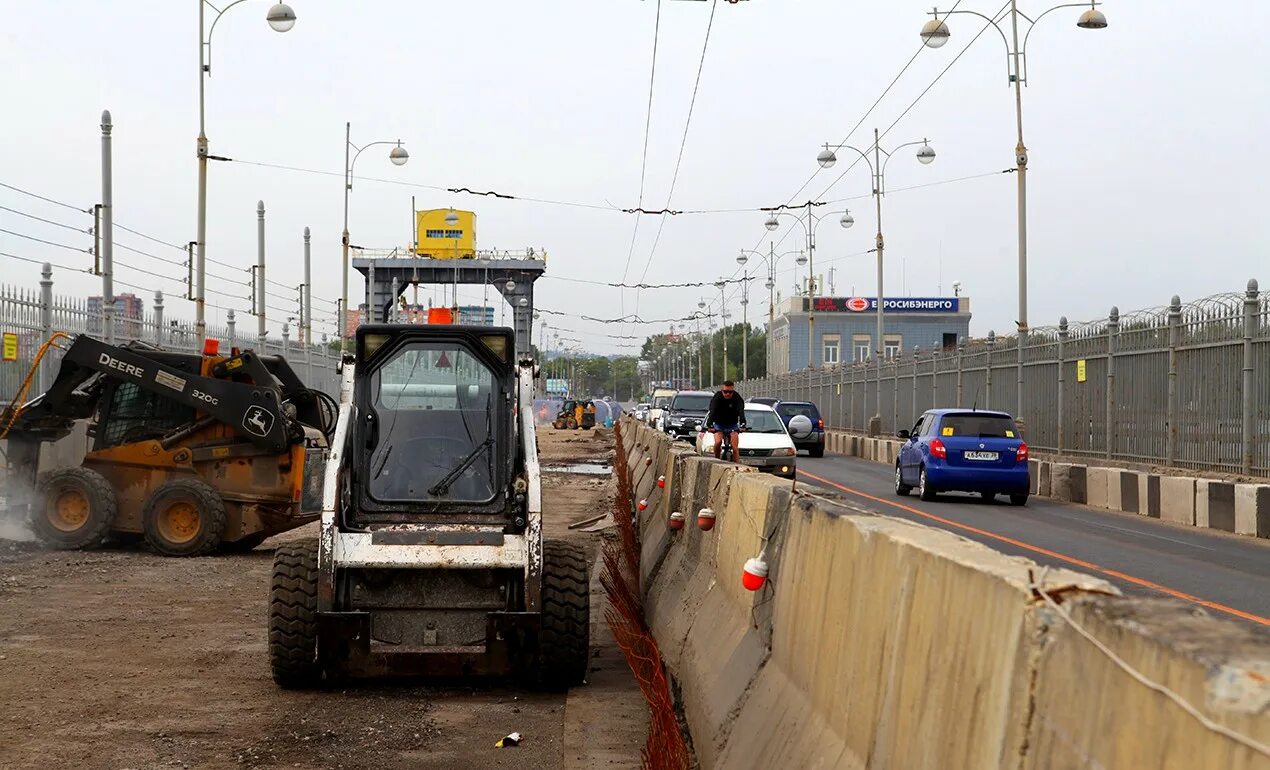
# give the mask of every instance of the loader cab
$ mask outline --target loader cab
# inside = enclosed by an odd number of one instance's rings
[[[512,490],[516,453],[514,410],[516,386],[513,331],[491,327],[367,325],[358,328],[354,393],[355,416],[352,485],[353,504],[346,524],[355,529],[374,529],[398,523],[506,524],[511,532],[519,519]]]

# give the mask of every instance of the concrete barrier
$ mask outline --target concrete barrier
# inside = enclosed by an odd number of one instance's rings
[[[1191,526],[1195,526],[1195,499],[1196,479],[1188,477],[1163,476],[1160,480],[1161,519],[1172,522]]]
[[[1107,509],[1112,507],[1110,503],[1110,496],[1111,478],[1113,469],[1101,467],[1087,467],[1085,471],[1086,495],[1086,504],[1092,507]]]
[[[1084,504],[1087,499],[1086,476],[1086,466],[1067,463],[1053,463],[1051,469],[1051,496],[1057,500]]]
[[[1138,513],[1154,518],[1161,518],[1160,476],[1156,474],[1144,473],[1138,476],[1138,501],[1139,505]]]
[[[1264,741],[1270,707],[1270,641],[1178,603],[1120,599],[1104,581],[1062,570],[1041,571],[1031,560],[1009,557],[950,533],[883,516],[859,513],[847,498],[838,504],[794,494],[789,482],[680,451],[658,452],[654,435],[650,452],[665,459],[665,508],[682,510],[690,521],[683,531],[669,533],[664,515],[640,517],[646,614],[678,689],[701,767],[811,767],[939,769],[1119,767],[1252,769],[1252,758],[1230,740],[1208,730],[1157,693],[1132,680],[1036,597],[1034,578],[1044,574],[1042,588],[1119,655],[1155,679],[1176,688],[1207,716]],[[742,564],[762,551],[770,565],[769,586],[753,594],[740,586]],[[717,526],[708,534],[693,526],[696,511],[707,504],[717,512]],[[1173,635],[1177,619],[1184,619],[1184,635]]]
[[[1195,499],[1196,503],[1196,526],[1217,529],[1233,533],[1235,529],[1235,490],[1234,483],[1200,478],[1196,483]]]
[[[1270,538],[1270,484],[1237,484],[1235,492],[1236,533],[1266,538]]]
[[[1117,469],[1113,471],[1109,486],[1109,499],[1112,509],[1128,513],[1139,513],[1139,496],[1140,478],[1143,474],[1134,471]]]
[[[1057,621],[1039,652],[1028,752],[1020,767],[1030,770],[1057,770],[1069,768],[1118,768],[1254,770],[1270,767],[1270,760],[1227,737],[1201,727],[1199,722],[1172,702],[1137,681],[1065,622]],[[1209,719],[1248,738],[1270,745],[1270,657],[1265,636],[1251,628],[1217,620],[1173,600],[1096,598],[1067,608],[1077,623],[1131,668],[1179,694]]]

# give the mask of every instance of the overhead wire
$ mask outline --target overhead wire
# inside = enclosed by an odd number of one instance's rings
[[[92,214],[92,208],[82,208],[73,204],[47,197],[33,192],[4,182],[0,182],[0,186],[43,201],[82,213]]]
[[[895,127],[930,91],[969,49],[988,28],[994,25],[995,21],[1010,4],[1008,0],[962,48],[939,73],[878,136],[877,141],[887,136]],[[840,181],[844,178],[851,167],[848,167],[816,197],[821,198]]]
[[[923,41],[914,53],[875,101],[856,122],[840,144],[845,145],[868,117],[872,113],[927,46]],[[879,139],[894,128],[931,89],[987,28],[986,24],[957,55],[888,127],[886,132],[879,135]],[[856,157],[816,199],[821,198],[856,166],[861,158]],[[790,201],[805,190],[810,183],[817,177],[822,169],[818,167],[803,185],[790,197]],[[776,243],[777,247],[792,233],[798,232],[791,223]],[[949,10],[942,13],[946,17],[958,8],[963,0],[957,0]],[[759,238],[752,250],[757,250],[768,235]],[[834,202],[843,202],[851,199],[841,199]],[[999,10],[992,18],[999,16],[1001,11]]]
[[[661,0],[657,0],[648,92],[643,146],[641,158],[639,191],[637,199],[637,208],[642,210],[645,188],[648,152],[655,88],[655,79],[660,27]],[[631,239],[620,282],[625,282],[637,242],[641,216],[636,216],[632,231]],[[625,290],[619,290],[619,303],[621,312],[625,313]]]
[[[692,93],[674,169],[666,200],[666,213],[662,213],[658,230],[640,278],[641,283],[646,276],[653,260],[666,220],[668,208],[671,204],[680,171],[689,134],[709,43],[718,0],[712,0],[710,13],[700,55],[698,68],[694,82]],[[636,312],[638,312],[639,292],[636,293]]]

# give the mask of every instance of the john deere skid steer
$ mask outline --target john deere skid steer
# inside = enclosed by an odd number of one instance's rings
[[[332,429],[336,406],[332,397],[306,388],[283,358],[233,350],[228,356],[218,355],[214,339],[203,354],[167,351],[136,341],[117,346],[80,334],[66,350],[56,378],[46,393],[0,413],[0,432],[7,441],[8,488],[4,490],[9,511],[28,516],[33,530],[45,543],[58,548],[90,548],[109,538],[143,537],[157,553],[172,556],[201,556],[222,547],[251,548],[270,536],[314,520],[317,515],[328,434]],[[40,473],[41,445],[68,437],[77,421],[86,421],[91,445],[80,466]]]
[[[352,676],[518,676],[555,688],[579,684],[586,673],[589,637],[587,556],[579,545],[543,540],[541,495],[533,413],[534,363],[516,360],[511,329],[441,325],[364,325],[357,330],[355,358],[345,362],[339,410],[326,477],[319,539],[281,547],[275,554],[269,628],[271,666],[275,682],[287,688],[314,686],[325,679]]]

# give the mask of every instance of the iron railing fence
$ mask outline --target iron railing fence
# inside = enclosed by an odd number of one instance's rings
[[[152,310],[137,318],[113,318],[113,330],[106,330],[106,321],[99,309],[90,307],[88,299],[62,296],[53,293],[52,270],[46,270],[38,290],[0,284],[0,331],[5,335],[6,347],[4,360],[0,360],[0,405],[5,405],[15,398],[40,346],[57,331],[72,335],[87,334],[121,344],[131,340],[141,340],[169,350],[199,352],[200,344],[193,322],[165,317],[162,294],[156,294]],[[337,365],[339,354],[320,344],[308,344],[291,338],[290,327],[284,325],[281,338],[265,338],[262,345],[256,334],[238,329],[231,309],[223,326],[207,326],[207,336],[220,339],[223,351],[233,347],[256,350],[264,355],[282,355],[308,386],[338,397]],[[46,390],[56,375],[61,355],[59,349],[50,349],[40,366],[28,396],[33,396]]]
[[[1175,296],[1169,305],[1123,314],[1113,307],[1105,319],[1031,329],[1021,344],[1015,336],[960,340],[955,349],[911,350],[886,361],[866,361],[752,379],[739,385],[745,395],[817,402],[827,426],[865,433],[872,426],[885,435],[911,426],[925,409],[940,407],[995,409],[1015,413],[1022,387],[1023,414],[1019,414],[1029,445],[1040,452],[1270,477],[1270,294],[1259,293],[1256,281],[1249,281],[1246,291],[1218,295],[1184,304]]]

